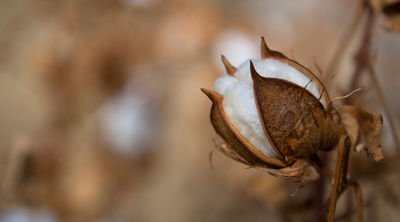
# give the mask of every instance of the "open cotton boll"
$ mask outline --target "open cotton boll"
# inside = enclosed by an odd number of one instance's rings
[[[233,76],[225,75],[217,79],[214,86],[214,90],[223,95],[223,99],[222,104],[227,116],[235,128],[252,144],[266,155],[272,157],[277,157],[278,155],[272,147],[265,135],[263,128],[261,124],[255,102],[253,88],[253,83],[250,71],[250,60],[247,60],[240,66]],[[274,59],[254,59],[253,61],[255,68],[259,74],[265,77],[277,78],[289,81],[301,86],[307,86],[306,90],[312,93],[318,99],[321,93],[316,83],[310,82],[310,78],[295,68],[284,62]],[[326,104],[325,100],[321,99],[322,104]]]
[[[261,151],[268,156],[272,157],[276,157],[277,155],[265,135],[259,118],[254,98],[253,90],[252,86],[242,81],[238,81],[230,86],[226,89],[222,103],[225,112],[229,119],[238,131],[252,144]]]
[[[232,76],[228,75],[225,75],[217,79],[214,85],[214,89],[221,94],[224,94],[227,89],[233,84],[237,82],[238,82],[238,80]]]
[[[314,82],[310,82],[310,78],[303,73],[298,70],[294,67],[284,62],[274,59],[270,58],[268,59],[253,59],[252,61],[254,65],[257,72],[262,76],[266,77],[283,79],[296,84],[303,87],[307,85],[306,90],[310,92],[314,97],[319,98],[321,94],[322,90],[319,89],[318,85]],[[239,66],[237,71],[234,75],[238,80],[247,82],[249,84],[253,84],[250,71],[250,60],[248,60]],[[325,98],[322,97],[320,101],[326,108],[326,103]]]

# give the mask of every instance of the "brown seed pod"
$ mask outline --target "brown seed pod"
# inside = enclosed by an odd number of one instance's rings
[[[218,147],[221,151],[236,160],[252,167],[264,167],[273,175],[294,181],[303,185],[317,179],[319,175],[311,159],[315,159],[319,150],[324,151],[331,150],[338,144],[340,137],[347,136],[345,127],[342,123],[340,114],[332,104],[329,96],[320,80],[308,69],[279,52],[270,50],[262,37],[261,46],[262,59],[250,61],[238,68],[231,65],[223,55],[222,60],[228,74],[216,81],[215,90],[201,89],[209,97],[213,104],[211,110],[211,122],[218,135],[226,142]],[[373,130],[367,131],[376,136],[379,132],[381,125],[377,125]],[[349,108],[345,108],[349,116],[356,112],[348,112]],[[361,133],[366,129],[361,127]]]
[[[266,78],[259,75],[251,62],[251,72],[254,84],[254,93],[261,121],[268,139],[274,144],[280,155],[286,159],[290,165],[296,158],[306,158],[310,156],[320,149],[331,149],[336,145],[339,137],[342,132],[339,130],[334,131],[326,126],[335,125],[339,124],[333,121],[328,112],[324,108],[322,104],[309,92],[302,87],[287,81],[275,78]],[[340,127],[334,126],[336,130]]]

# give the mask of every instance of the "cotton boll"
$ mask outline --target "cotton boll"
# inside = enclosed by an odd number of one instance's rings
[[[255,102],[253,87],[253,83],[250,70],[250,59],[241,64],[233,76],[225,75],[217,79],[215,83],[214,88],[217,92],[223,95],[222,105],[228,118],[236,129],[252,144],[266,155],[272,157],[276,157],[277,154],[266,137],[260,120]],[[266,77],[283,79],[303,87],[307,85],[306,89],[318,99],[322,93],[315,82],[310,82],[310,78],[289,64],[275,59],[270,58],[268,59],[256,59],[252,60],[257,71],[260,75]],[[325,99],[321,99],[322,104],[326,105]]]
[[[303,73],[298,70],[294,67],[284,62],[275,59],[269,58],[271,59],[255,59],[251,60],[254,64],[255,68],[260,75],[266,77],[283,79],[296,84],[303,87],[307,85],[306,89],[313,95],[318,99],[322,93],[315,82],[310,82],[310,78]],[[247,61],[242,64],[234,75],[238,79],[252,85],[253,83],[251,77],[250,68],[250,60]],[[326,108],[326,102],[324,98],[321,98],[321,102]]]
[[[296,84],[303,87],[307,86],[305,89],[311,93],[314,97],[319,98],[322,92],[319,88],[316,83],[312,81],[310,83],[310,78],[300,71],[294,67],[284,62],[278,60],[272,59],[259,59],[255,61],[255,68],[259,74],[265,77],[269,77],[283,79]],[[322,98],[321,101],[324,106],[326,106],[326,102],[324,98]],[[248,71],[250,76],[250,71]]]
[[[224,109],[229,119],[238,131],[242,135],[252,144],[261,151],[268,156],[277,156],[276,152],[273,149],[270,144],[265,135],[259,119],[258,114],[256,107],[252,86],[244,82],[236,82],[228,87],[223,95],[224,95],[223,104]]]
[[[214,89],[221,94],[225,94],[224,93],[226,90],[228,88],[233,84],[239,81],[235,78],[229,75],[225,75],[217,79],[214,85]]]
[[[253,84],[252,77],[251,79],[250,66],[250,60],[246,60],[245,62],[240,65],[237,71],[237,72],[234,73],[235,78],[236,78],[241,81],[245,82],[250,85],[252,86]]]

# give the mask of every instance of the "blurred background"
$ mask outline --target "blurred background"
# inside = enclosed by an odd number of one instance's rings
[[[342,38],[355,17],[360,0],[300,0],[296,1],[264,0],[241,1],[237,0],[196,1],[190,0],[1,0],[0,6],[0,222],[117,221],[170,222],[205,221],[315,221],[319,211],[314,193],[317,185],[309,185],[297,191],[297,185],[274,178],[261,169],[249,169],[216,151],[210,160],[210,154],[214,149],[213,139],[214,131],[209,121],[210,101],[201,93],[200,88],[212,88],[214,80],[225,72],[219,57],[222,53],[236,66],[247,59],[259,57],[260,36],[265,36],[270,47],[295,59],[318,74],[328,76],[325,80],[331,96],[342,96],[349,89],[354,67],[354,52],[360,44],[360,31],[355,30],[355,36],[342,56],[337,70],[333,73],[325,73]],[[382,146],[387,160],[382,164],[373,163],[362,153],[353,158],[352,167],[355,177],[361,181],[364,193],[366,221],[399,221],[400,177],[391,157],[396,155],[396,147],[390,130],[386,123],[381,135]],[[395,121],[400,118],[399,86],[400,80],[399,69],[400,35],[384,28],[385,16],[378,16],[371,44],[378,76],[386,101]],[[365,87],[352,101],[370,111],[383,114],[382,106],[368,75],[361,75],[358,85]],[[353,216],[349,191],[338,204],[338,215],[347,213],[346,221]],[[325,186],[323,193],[329,194],[329,186]]]

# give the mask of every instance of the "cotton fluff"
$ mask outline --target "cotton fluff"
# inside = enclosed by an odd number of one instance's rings
[[[253,83],[250,71],[250,60],[248,60],[238,67],[238,69],[233,76],[225,75],[217,79],[214,86],[214,90],[223,95],[223,99],[222,104],[227,116],[235,128],[252,144],[266,155],[272,157],[277,157],[278,155],[272,147],[265,134],[259,118],[255,102],[253,90]],[[313,94],[318,99],[321,93],[316,83],[309,81],[311,79],[295,68],[284,62],[271,58],[269,59],[256,59],[252,60],[256,70],[262,76],[283,79],[294,83],[301,86],[307,86],[306,90]],[[321,102],[325,106],[326,102],[322,97]]]

